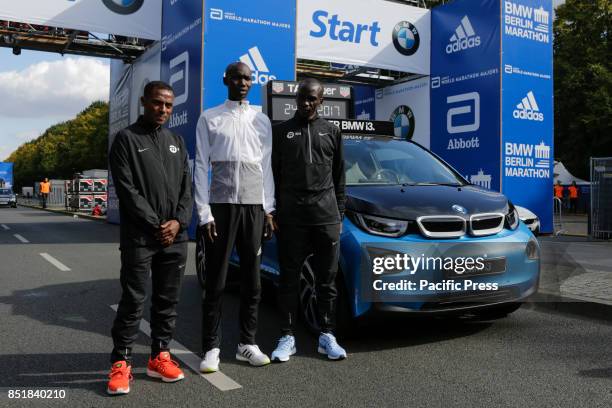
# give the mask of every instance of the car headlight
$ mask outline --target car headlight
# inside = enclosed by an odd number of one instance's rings
[[[513,230],[516,230],[519,224],[520,219],[517,210],[512,205],[511,208],[510,212],[506,215],[506,219],[505,223],[506,228]]]
[[[367,232],[376,235],[391,237],[398,237],[406,233],[410,221],[392,219],[381,217],[351,212],[347,214],[354,223]]]
[[[531,260],[538,260],[540,257],[540,253],[539,246],[534,238],[531,238],[528,242],[526,246],[525,253],[528,259]]]

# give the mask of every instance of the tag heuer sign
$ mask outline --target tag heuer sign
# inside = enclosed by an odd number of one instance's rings
[[[284,83],[280,82],[273,82],[272,87],[273,92],[276,93],[282,93],[284,90]]]
[[[344,97],[349,97],[351,92],[351,89],[348,87],[340,87],[340,91],[339,91],[341,96]]]

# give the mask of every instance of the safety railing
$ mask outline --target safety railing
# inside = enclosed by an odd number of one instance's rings
[[[563,202],[561,198],[557,197],[553,197],[553,227],[555,236],[559,235],[565,232],[563,225],[562,211],[563,209]]]

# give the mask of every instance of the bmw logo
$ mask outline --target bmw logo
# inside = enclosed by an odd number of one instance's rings
[[[452,209],[456,212],[465,215],[467,214],[467,209],[459,205],[456,204],[452,206]]]
[[[414,25],[407,21],[403,21],[395,25],[392,33],[393,37],[393,43],[398,52],[407,56],[413,55],[418,50],[420,43],[420,37],[418,31]]]
[[[125,15],[132,14],[138,11],[142,6],[145,0],[103,0],[104,5],[112,11],[116,13]]]
[[[413,113],[410,107],[403,105],[396,108],[393,112],[389,120],[394,123],[394,132],[395,136],[404,139],[411,140],[414,133],[415,127],[415,118]]]

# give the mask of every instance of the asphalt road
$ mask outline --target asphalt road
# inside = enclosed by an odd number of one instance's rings
[[[508,318],[494,322],[467,320],[418,320],[402,318],[379,320],[363,327],[356,337],[342,342],[349,353],[348,359],[340,362],[329,362],[316,354],[316,338],[303,331],[297,333],[298,354],[287,363],[254,368],[233,360],[238,339],[237,323],[238,305],[236,290],[230,291],[225,298],[221,371],[242,387],[222,392],[205,378],[187,368],[185,381],[165,385],[144,375],[149,338],[143,334],[135,348],[135,379],[130,395],[112,398],[105,394],[109,352],[112,346],[109,333],[114,315],[111,305],[117,304],[120,295],[119,274],[118,227],[31,209],[0,209],[0,293],[1,349],[0,406],[141,407],[145,406],[214,407],[325,407],[612,407],[612,319],[595,319],[575,314],[565,314],[534,306],[524,306]],[[193,265],[194,247],[190,246],[189,266],[182,290],[176,340],[188,350],[181,358],[182,365],[200,351],[200,293]],[[274,296],[267,290],[260,311],[259,345],[265,351],[271,353],[279,334]],[[65,399],[8,399],[9,390],[42,389],[65,390]]]

